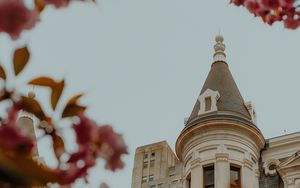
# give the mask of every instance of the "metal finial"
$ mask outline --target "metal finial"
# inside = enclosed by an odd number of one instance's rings
[[[215,52],[213,58],[214,56],[214,62],[219,61],[227,62],[226,61],[226,54],[224,53],[225,49],[225,44],[223,44],[224,39],[222,35],[221,36],[220,34],[215,37],[216,45],[215,43],[214,48]]]

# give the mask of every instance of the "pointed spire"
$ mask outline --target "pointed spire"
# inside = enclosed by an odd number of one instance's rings
[[[230,71],[227,63],[226,62],[225,46],[223,43],[224,39],[221,35],[217,35],[215,38],[216,43],[214,47],[215,52],[213,62],[210,71],[202,88],[200,94],[191,114],[188,119],[187,124],[191,122],[208,114],[230,114],[234,115],[241,116],[248,120],[252,120],[250,114],[235,82]]]
[[[226,55],[224,51],[225,51],[225,44],[223,44],[224,39],[222,35],[221,36],[220,34],[215,37],[216,45],[215,43],[214,48],[215,52],[213,56],[214,58],[213,57],[213,62],[221,61],[226,62]]]

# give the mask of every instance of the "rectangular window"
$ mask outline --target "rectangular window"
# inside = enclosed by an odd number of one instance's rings
[[[241,188],[241,183],[240,172],[240,168],[231,166],[230,169],[230,188]]]
[[[214,188],[214,166],[208,166],[210,167],[206,167],[203,169],[204,173],[203,177],[204,179],[204,188]]]
[[[148,158],[148,154],[146,154],[148,153],[144,154],[144,159],[147,159]]]
[[[148,168],[148,162],[143,162],[143,168]]]
[[[155,152],[152,152],[151,155],[151,157],[155,157]]]
[[[143,183],[147,182],[147,178],[148,177],[144,176],[142,178],[142,183]]]
[[[154,179],[154,175],[149,175],[149,181],[153,181]]]
[[[150,163],[150,167],[154,167],[155,161],[156,160],[151,160]]]
[[[211,104],[212,106],[211,101],[211,97],[206,97],[205,100],[205,111],[210,111],[211,109]]]

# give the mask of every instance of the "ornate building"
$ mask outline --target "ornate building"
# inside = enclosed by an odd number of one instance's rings
[[[132,188],[251,188],[300,188],[300,132],[268,139],[265,139],[262,133],[256,125],[256,119],[255,110],[251,102],[244,101],[226,63],[225,47],[222,36],[217,36],[214,48],[215,51],[210,71],[190,116],[185,120],[185,125],[178,138],[176,144],[176,155],[165,141],[140,147],[136,149],[132,179]]]

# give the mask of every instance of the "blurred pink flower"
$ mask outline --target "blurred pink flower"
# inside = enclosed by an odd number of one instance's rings
[[[237,6],[243,5],[245,0],[231,0],[230,3],[232,3],[236,5]]]
[[[295,4],[296,0],[231,0],[230,2],[238,6],[242,5],[243,6],[248,9],[248,11],[256,16],[257,16],[261,17],[264,22],[270,25],[271,25],[275,22],[283,21],[284,23],[285,28],[291,29],[295,29],[299,27],[300,26],[299,19],[300,16],[299,5]]]
[[[68,6],[68,5],[70,1],[71,0],[44,0],[44,1],[46,5],[49,4],[53,5],[57,8],[62,8]]]
[[[74,125],[74,129],[76,134],[77,142],[79,146],[79,151],[73,154],[69,160],[69,163],[75,162],[79,160],[82,160],[86,162],[90,163],[92,159],[91,158],[101,157],[106,160],[106,168],[114,171],[115,170],[124,166],[123,162],[121,160],[121,155],[128,153],[127,148],[121,135],[114,132],[114,131],[110,125],[99,126],[93,121],[83,115],[80,115],[80,122]]]
[[[111,170],[114,171],[117,169],[119,169],[123,168],[124,164],[121,160],[121,155],[126,154],[128,153],[127,148],[124,142],[123,137],[119,134],[115,133],[111,126],[107,125],[103,126],[100,126],[98,130],[98,134],[102,144],[102,146],[99,154],[102,157],[106,160],[106,168]]]
[[[77,179],[83,177],[87,175],[87,170],[91,167],[95,165],[93,164],[83,163],[82,166],[78,165],[78,163],[73,163],[75,164],[69,164],[68,168],[65,170],[59,169],[54,172],[56,175],[62,179],[63,184],[69,184],[73,182]]]
[[[255,14],[256,16],[258,13],[259,8],[260,10],[260,6],[256,0],[249,0],[245,1],[244,5],[249,11],[250,12]]]
[[[35,145],[33,140],[29,137],[23,134],[22,134],[20,129],[16,127],[7,125],[2,125],[0,128],[0,147],[6,151],[10,151],[16,153],[22,153],[31,155],[34,147]]]
[[[17,125],[17,118],[19,111],[19,109],[14,105],[7,110],[8,114],[7,118],[3,120],[2,120],[0,128],[0,148],[5,149],[3,150],[8,151],[16,153],[22,153],[30,155],[32,154],[35,144],[34,140],[30,137],[26,135],[23,134],[21,130]]]
[[[279,0],[261,0],[261,3],[264,7],[272,9],[277,9],[279,6],[280,5]]]
[[[292,7],[294,5],[295,1],[296,0],[279,0],[280,6],[287,7]]]
[[[74,128],[77,138],[77,142],[80,148],[85,147],[87,147],[92,141],[93,137],[95,137],[97,132],[97,123],[92,120],[81,114],[79,117],[80,118],[80,122],[72,127]]]
[[[293,29],[295,29],[299,27],[300,25],[300,19],[296,19],[288,18],[284,20],[284,24],[286,28]]]
[[[36,23],[38,19],[38,15],[35,11],[31,10],[28,9],[24,4],[22,0],[0,0],[0,32],[5,32],[9,34],[11,38],[15,40],[16,39],[20,36],[21,32],[26,29],[31,29]]]

